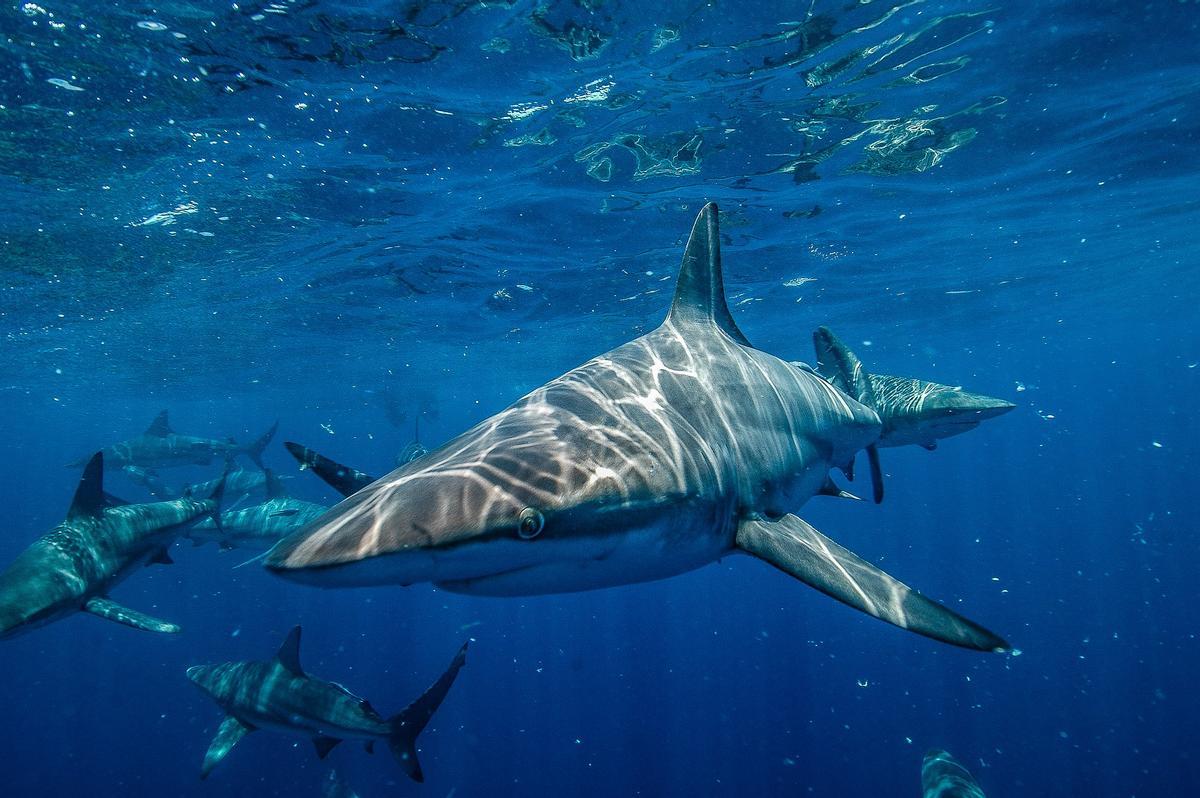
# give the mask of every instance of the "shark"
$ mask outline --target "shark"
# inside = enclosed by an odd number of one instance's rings
[[[396,458],[395,463],[397,467],[405,465],[424,456],[429,453],[428,447],[423,444],[420,439],[420,433],[419,426],[420,416],[419,413],[414,422],[414,439],[404,447],[399,453]]]
[[[167,410],[163,410],[141,435],[114,444],[103,449],[106,465],[109,469],[124,469],[131,466],[145,470],[192,465],[209,465],[214,458],[228,460],[242,453],[261,469],[263,465],[261,455],[272,439],[278,427],[278,422],[261,436],[248,444],[239,444],[231,439],[225,441],[176,433],[170,426]],[[68,465],[78,467],[89,461],[85,458]]]
[[[932,749],[925,755],[921,771],[923,798],[985,798],[985,794],[970,773],[946,751],[939,749]]]
[[[312,739],[319,758],[324,759],[332,749],[345,739],[363,740],[369,753],[377,740],[384,740],[407,775],[420,783],[424,778],[414,743],[444,699],[465,662],[467,643],[462,646],[441,676],[422,695],[404,709],[386,720],[366,701],[340,685],[308,675],[301,665],[299,652],[302,627],[293,627],[273,660],[192,666],[185,675],[227,712],[205,756],[200,776],[205,779],[245,735],[259,728]]]
[[[746,553],[864,613],[915,633],[974,650],[1007,651],[1005,639],[911,588],[814,528],[796,513],[815,495],[845,496],[829,474],[836,467],[850,475],[859,451],[959,431],[937,423],[885,438],[912,398],[846,390],[867,378],[831,359],[829,377],[806,363],[787,361],[753,346],[735,323],[724,297],[718,207],[710,203],[699,212],[686,244],[671,307],[662,325],[552,380],[426,455],[370,483],[267,552],[263,565],[282,578],[324,587],[433,583],[445,590],[477,595],[514,596],[570,592],[661,579],[705,566],[733,553]],[[1012,407],[998,398],[987,403],[992,410],[962,408],[962,418],[979,420]]]
[[[109,598],[109,592],[139,568],[153,563],[168,564],[173,562],[167,550],[188,525],[204,516],[216,517],[223,487],[220,483],[208,499],[181,499],[141,504],[126,504],[103,491],[104,454],[98,452],[87,463],[65,520],[27,548],[0,576],[0,637],[11,637],[81,611],[141,630],[163,633],[179,633],[179,626],[122,606]]]
[[[223,551],[235,548],[265,551],[291,533],[323,514],[328,507],[294,498],[287,494],[279,478],[268,468],[265,473],[267,501],[244,508],[228,510],[222,513],[218,524],[216,519],[206,518],[191,527],[186,534],[197,547],[213,540]]]

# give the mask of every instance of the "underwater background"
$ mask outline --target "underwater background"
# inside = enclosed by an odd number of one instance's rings
[[[279,420],[266,460],[296,496],[331,505],[337,497],[282,449],[290,439],[378,475],[414,437],[436,446],[578,363],[656,327],[665,314],[687,231],[704,201],[721,204],[726,287],[733,316],[759,349],[811,363],[811,330],[826,323],[878,371],[922,377],[1017,402],[1017,410],[929,453],[913,447],[885,451],[888,496],[881,506],[813,499],[802,514],[818,528],[920,590],[1004,635],[1018,651],[1000,656],[955,649],[864,617],[743,555],[661,582],[568,595],[516,598],[465,597],[429,587],[321,590],[280,581],[237,552],[176,544],[174,566],[145,568],[114,591],[114,598],[184,626],[174,638],[137,632],[81,614],[0,644],[0,791],[5,795],[323,796],[331,766],[361,796],[918,795],[923,752],[944,746],[972,771],[988,795],[1152,796],[1197,794],[1197,574],[1200,239],[1200,5],[1195,3],[771,2],[226,2],[96,3],[43,1],[0,8],[0,490],[3,564],[64,517],[80,473],[64,465],[141,431],[165,408],[178,432],[248,441]],[[306,740],[251,735],[205,783],[198,768],[222,713],[183,677],[190,664],[270,657],[293,625],[304,624],[304,667],[368,697],[386,716],[419,694],[469,638],[468,664],[419,744],[427,783],[412,784],[388,757],[343,745],[321,763]],[[162,472],[171,485],[217,476],[217,465]],[[107,489],[143,501],[145,491],[113,473]]]

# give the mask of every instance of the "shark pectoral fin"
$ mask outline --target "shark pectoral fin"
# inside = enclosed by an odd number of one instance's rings
[[[202,767],[201,774],[202,779],[206,778],[212,771],[244,736],[254,730],[255,728],[230,715],[225,717],[206,753]]]
[[[905,629],[945,642],[972,649],[1001,652],[1009,649],[1008,643],[998,636],[918,593],[825,536],[797,516],[787,515],[776,521],[748,519],[740,522],[736,536],[736,547],[765,561],[830,596],[870,615]]]
[[[884,498],[883,477],[879,456],[878,449],[874,444],[866,448],[868,456],[873,492],[873,499],[876,504],[880,504]]]
[[[314,737],[313,741],[318,757],[322,760],[326,758],[331,750],[343,741],[339,738],[323,737]]]
[[[153,632],[174,634],[181,631],[181,627],[173,623],[166,622],[122,606],[107,598],[93,597],[86,602],[84,610],[99,617],[138,629]]]

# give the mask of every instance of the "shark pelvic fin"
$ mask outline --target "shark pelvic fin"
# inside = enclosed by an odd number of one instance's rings
[[[305,674],[300,664],[299,651],[301,632],[301,626],[295,626],[290,632],[279,650],[277,657],[281,666],[295,676],[304,678]]]
[[[174,634],[181,631],[181,627],[176,624],[160,620],[140,612],[122,606],[108,598],[100,597],[93,597],[84,604],[84,610],[99,617],[141,630],[160,633]]]
[[[345,497],[349,497],[376,480],[376,478],[332,460],[311,449],[289,441],[285,443],[285,447],[300,464],[301,470],[310,469],[324,481]]]
[[[849,499],[861,502],[861,498],[854,494],[847,491],[843,490],[836,485],[832,479],[827,477],[826,481],[818,493],[821,495]]]
[[[99,516],[109,504],[103,488],[103,456],[102,452],[98,452],[89,459],[79,482],[67,515],[68,519]]]
[[[749,519],[740,522],[736,536],[736,547],[765,561],[828,595],[861,611],[897,626],[937,640],[976,650],[1002,652],[1009,649],[1008,643],[998,636],[943,606],[923,596],[825,536],[796,515],[787,515],[777,521]]]
[[[313,742],[319,759],[325,759],[333,748],[342,742],[342,739],[329,737],[314,737]]]
[[[167,410],[162,410],[155,418],[146,430],[144,434],[157,437],[166,437],[174,432],[169,423]]]
[[[255,730],[255,727],[245,723],[234,716],[230,715],[224,718],[205,755],[201,771],[201,779],[205,779],[212,771],[245,735]]]
[[[667,320],[677,325],[696,324],[717,327],[738,343],[750,347],[749,342],[737,327],[728,309],[724,292],[720,251],[719,212],[716,203],[708,203],[701,210],[695,221],[684,252],[673,302]]]
[[[877,446],[871,445],[866,448],[869,463],[872,485],[874,503],[879,504],[882,502],[884,496],[883,475]]]
[[[465,662],[468,644],[464,643],[442,675],[422,695],[406,708],[388,720],[392,730],[388,740],[389,748],[406,773],[415,781],[424,782],[423,772],[417,757],[415,745],[416,740],[444,699]]]

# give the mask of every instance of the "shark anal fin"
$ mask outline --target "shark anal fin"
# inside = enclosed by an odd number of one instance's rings
[[[207,751],[202,765],[201,778],[207,778],[213,769],[245,735],[254,730],[255,728],[230,715],[225,717]]]
[[[148,564],[160,564],[167,565],[174,564],[174,560],[171,558],[167,548],[163,547],[148,560]]]
[[[313,737],[313,743],[319,759],[325,759],[333,748],[342,742],[341,738],[323,737]]]
[[[278,652],[278,659],[282,667],[293,675],[299,677],[306,676],[300,664],[299,651],[301,632],[301,626],[296,626],[291,630]],[[320,740],[329,738],[316,738]]]
[[[162,633],[174,634],[181,631],[181,627],[175,624],[160,620],[134,610],[124,607],[109,599],[100,597],[93,597],[86,602],[84,610],[99,617],[141,630]]]
[[[173,433],[169,423],[167,410],[162,410],[155,418],[146,430],[144,434],[159,437],[165,437]]]
[[[883,476],[877,446],[872,445],[867,447],[867,452],[873,491],[873,499],[876,504],[880,504],[884,498]]]
[[[916,633],[959,646],[986,651],[1005,651],[1010,647],[1003,639],[945,607],[923,596],[825,536],[796,515],[787,515],[777,521],[746,519],[739,524],[735,542],[738,547],[834,598],[870,615]]]

